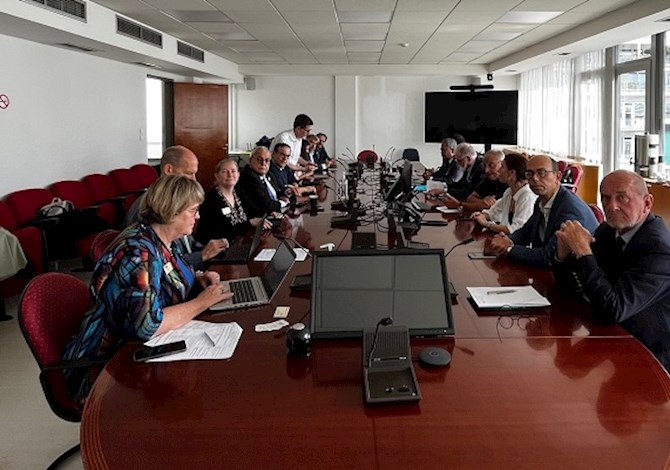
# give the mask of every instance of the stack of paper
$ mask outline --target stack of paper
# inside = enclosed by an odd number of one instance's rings
[[[457,208],[449,208],[445,206],[438,206],[434,208],[441,213],[450,214],[457,213],[461,213],[461,209]]]
[[[476,305],[480,308],[517,308],[540,307],[549,306],[550,302],[535,289],[530,285],[525,286],[485,287],[466,287]]]
[[[277,249],[271,248],[265,248],[258,253],[254,259],[254,261],[264,262],[267,261],[271,261]],[[305,248],[293,248],[296,255],[295,261],[300,262],[305,260],[309,254],[309,250]]]
[[[228,359],[232,356],[242,334],[243,330],[238,323],[212,323],[193,320],[183,326],[156,337],[145,343],[146,346],[155,346],[183,340],[187,343],[187,349],[182,352],[150,360],[150,362],[162,362],[199,359]]]

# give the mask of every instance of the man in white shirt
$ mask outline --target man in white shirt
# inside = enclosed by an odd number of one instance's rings
[[[313,169],[313,165],[301,157],[302,145],[302,141],[307,135],[311,134],[313,126],[313,122],[311,118],[305,114],[299,114],[294,118],[293,128],[280,133],[272,140],[271,148],[275,148],[277,144],[282,143],[287,144],[291,149],[291,156],[288,162],[288,166],[294,171],[308,171]]]

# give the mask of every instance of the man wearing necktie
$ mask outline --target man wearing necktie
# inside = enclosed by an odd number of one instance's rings
[[[539,155],[530,159],[527,166],[526,177],[533,192],[538,195],[532,215],[524,225],[509,236],[499,234],[487,240],[484,249],[485,253],[500,256],[507,256],[512,259],[537,267],[550,267],[555,255],[556,245],[556,231],[560,229],[561,224],[568,220],[576,220],[592,233],[598,225],[593,213],[586,203],[573,193],[561,187],[561,173],[558,168],[558,163],[549,156]]]
[[[575,291],[573,282],[577,279],[579,289],[591,303],[595,318],[604,322],[617,322],[646,346],[670,372],[670,232],[661,218],[651,214],[653,199],[644,180],[637,174],[623,170],[617,170],[606,176],[601,183],[601,200],[607,221],[599,226],[593,237],[577,221],[565,221],[556,235],[558,239],[555,268],[556,278],[566,291]]]
[[[262,147],[257,147],[253,150],[249,159],[249,163],[242,171],[238,182],[236,188],[247,216],[251,218],[265,216],[272,213],[277,213],[288,204],[287,198],[283,197],[280,189],[276,187],[272,177],[268,172],[270,167],[271,158],[269,149]]]

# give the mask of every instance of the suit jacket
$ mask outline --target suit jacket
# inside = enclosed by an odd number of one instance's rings
[[[556,238],[555,233],[563,222],[569,220],[579,221],[586,229],[593,233],[598,224],[592,211],[578,196],[562,187],[559,187],[558,193],[555,198],[547,223],[544,240],[540,238],[539,229],[542,217],[542,212],[539,205],[540,199],[536,200],[533,213],[528,221],[519,229],[510,235],[510,239],[515,243],[508,256],[512,259],[537,267],[550,267],[556,251]]]
[[[571,273],[580,284],[581,289],[590,302],[596,319],[605,322],[617,322],[640,341],[659,359],[666,369],[670,372],[670,232],[661,218],[650,214],[620,255],[616,245],[615,230],[606,223],[601,224],[595,232],[595,241],[592,245],[593,256],[584,256],[578,259],[572,258],[563,263],[556,263],[555,272],[557,280],[563,285]]]
[[[329,156],[327,152],[324,147],[317,147],[317,148],[314,155],[314,161],[317,165],[321,165],[329,162],[331,158]]]
[[[448,193],[458,199],[466,199],[477,187],[485,176],[485,170],[482,156],[478,156],[473,164],[469,173],[465,169],[462,177],[448,188]]]
[[[447,163],[439,167],[437,171],[434,172],[432,176],[433,180],[441,182],[447,183],[448,186],[454,184],[462,178],[464,172],[462,167],[459,166],[455,158],[451,158]]]
[[[250,166],[246,166],[242,171],[235,189],[241,200],[243,208],[249,218],[260,217],[272,212],[279,212],[281,207],[279,200],[272,200],[268,193],[266,184],[260,179],[260,175],[252,170]],[[273,182],[272,176],[269,173],[266,177],[274,187],[278,197],[281,196],[281,192]]]

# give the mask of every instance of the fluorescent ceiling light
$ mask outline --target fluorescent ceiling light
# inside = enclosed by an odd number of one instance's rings
[[[350,11],[338,12],[337,14],[339,23],[390,23],[392,18],[392,11],[384,12],[362,11],[363,12]]]
[[[194,11],[184,10],[176,10],[169,13],[182,22],[221,22],[230,23],[233,21],[218,10],[204,11],[198,10]]]
[[[562,14],[564,11],[510,11],[497,20],[498,23],[512,23],[535,24],[542,24]]]

